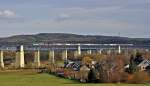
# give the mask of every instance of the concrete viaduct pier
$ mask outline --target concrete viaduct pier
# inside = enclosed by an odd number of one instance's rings
[[[68,59],[68,54],[70,51],[74,52],[74,57],[76,58],[82,54],[82,51],[86,51],[86,54],[92,54],[94,49],[94,52],[96,49],[96,53],[100,54],[104,54],[102,53],[107,50],[106,54],[107,53],[110,54],[112,50],[116,49],[115,50],[119,53],[117,54],[121,54],[123,49],[122,45],[123,47],[124,45],[112,44],[52,44],[49,46],[53,46],[51,47],[38,47],[42,45],[33,45],[30,47],[21,45],[17,47],[16,46],[16,50],[13,48],[14,49],[4,48],[0,48],[0,68],[5,68],[4,59],[4,54],[3,54],[5,50],[9,51],[13,51],[15,50],[16,52],[15,63],[15,67],[18,68],[24,68],[25,66],[25,52],[28,51],[33,51],[34,53],[34,61],[33,63],[35,68],[39,68],[41,65],[40,56],[41,58],[41,51],[48,51],[48,63],[53,63],[53,65],[56,61],[55,60],[55,54],[59,49],[61,52],[61,54],[60,54],[62,58],[62,60],[67,61]],[[130,45],[126,45],[127,46],[132,46]],[[55,47],[56,46],[58,47]]]
[[[3,68],[4,68],[4,64],[3,57],[3,52],[4,51],[0,50],[0,67]]]
[[[16,54],[16,60],[15,67],[18,68],[24,68],[25,67],[24,56],[24,48],[22,44],[21,46],[19,46],[17,51]]]
[[[50,50],[48,55],[49,57],[49,62],[51,63],[55,63],[55,55],[54,50]]]
[[[34,63],[36,68],[40,67],[41,63],[40,62],[40,51],[38,50],[34,52]]]

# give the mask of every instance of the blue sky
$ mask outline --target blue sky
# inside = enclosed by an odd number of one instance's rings
[[[135,37],[148,37],[150,38],[150,5],[150,0],[0,0],[0,37],[2,37],[21,34],[26,34],[47,33],[71,33],[80,34],[101,35],[111,35],[115,36],[119,35],[120,32],[120,36]]]

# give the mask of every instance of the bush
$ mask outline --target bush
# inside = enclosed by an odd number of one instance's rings
[[[143,71],[144,72],[137,72],[131,75],[129,75],[128,80],[129,83],[140,84],[145,83],[149,83],[150,82],[150,78],[148,73]]]

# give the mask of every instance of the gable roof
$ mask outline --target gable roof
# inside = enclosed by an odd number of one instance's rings
[[[137,66],[141,67],[139,66],[146,66],[144,67],[149,66],[150,66],[150,60],[144,60]]]

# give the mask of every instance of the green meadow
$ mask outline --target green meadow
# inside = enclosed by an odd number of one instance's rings
[[[12,72],[0,72],[0,86],[150,86],[150,84],[85,84],[77,82],[78,81],[70,80],[66,79],[54,76],[55,75],[45,74],[39,74],[32,71],[25,71],[27,72],[21,71],[14,72],[10,71]]]

